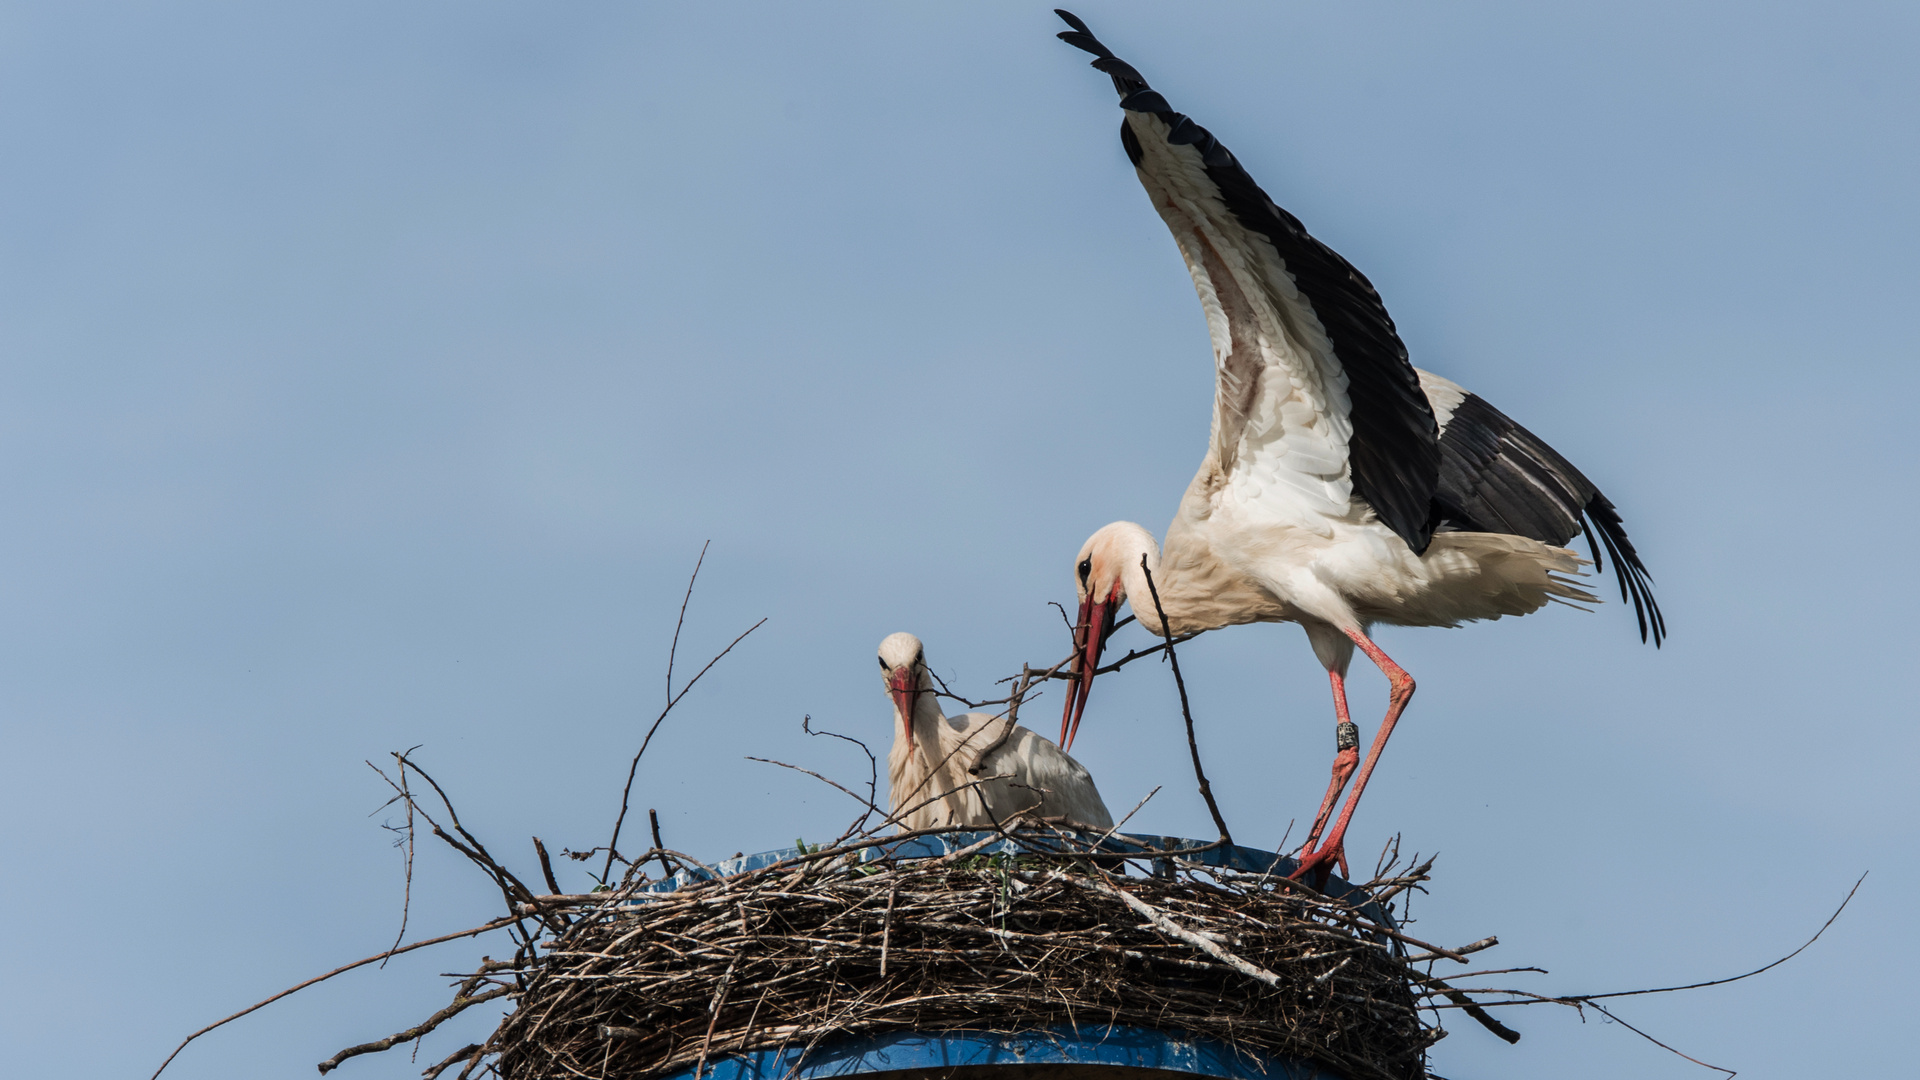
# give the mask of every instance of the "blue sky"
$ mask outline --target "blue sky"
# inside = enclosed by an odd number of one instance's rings
[[[682,667],[769,618],[668,721],[636,786],[675,847],[717,857],[833,834],[849,815],[845,796],[743,754],[863,776],[865,761],[799,732],[800,716],[884,744],[890,715],[870,655],[888,631],[913,630],[948,677],[979,691],[1023,661],[1058,659],[1071,556],[1095,526],[1125,517],[1162,530],[1204,446],[1212,374],[1189,279],[1124,161],[1111,91],[1041,5],[419,4],[10,4],[0,8],[0,707],[0,903],[17,929],[0,982],[0,1038],[18,1075],[144,1076],[188,1030],[392,940],[402,884],[370,760],[415,744],[492,848],[531,868],[530,835],[577,848],[604,842],[628,756],[662,701],[665,652],[687,569],[713,540],[682,643]],[[1445,631],[1383,629],[1379,640],[1421,683],[1349,838],[1362,861],[1390,835],[1441,857],[1416,932],[1447,943],[1500,935],[1492,960],[1550,968],[1540,991],[1596,991],[1731,975],[1792,949],[1869,870],[1855,907],[1793,964],[1743,984],[1623,1005],[1622,1016],[1693,1055],[1755,1077],[1910,1069],[1915,828],[1913,431],[1920,17],[1903,4],[1083,4],[1078,14],[1380,288],[1418,364],[1456,378],[1552,441],[1617,501],[1656,578],[1674,637],[1656,654],[1617,604]],[[1319,799],[1331,748],[1323,674],[1293,626],[1214,633],[1182,653],[1217,791],[1241,842],[1270,845]],[[413,955],[286,1000],[188,1049],[169,1076],[303,1076],[338,1048],[405,1027],[445,1001],[444,981],[489,945]],[[1136,826],[1201,836],[1170,679],[1144,664],[1101,683],[1076,750],[1117,808],[1166,783]],[[1712,1077],[1608,1023],[1522,1010],[1516,1048],[1452,1017],[1434,1068],[1456,1078]],[[424,935],[478,923],[494,910],[484,879],[423,844],[411,927]],[[417,1076],[397,1054],[351,1062],[341,1076]],[[1385,685],[1357,670],[1354,709],[1370,731]],[[469,1039],[464,1028],[430,1038],[423,1059]]]

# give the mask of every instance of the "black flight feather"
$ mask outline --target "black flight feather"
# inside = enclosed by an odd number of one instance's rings
[[[1653,596],[1651,577],[1626,533],[1618,510],[1580,471],[1544,441],[1475,394],[1469,394],[1457,405],[1440,438],[1441,462],[1439,489],[1435,497],[1442,528],[1519,535],[1561,547],[1584,533],[1599,573],[1611,559],[1624,602],[1633,604],[1643,640],[1659,646],[1667,634],[1663,616]]]

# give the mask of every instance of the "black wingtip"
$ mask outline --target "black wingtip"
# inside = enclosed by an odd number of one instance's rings
[[[1073,29],[1055,35],[1062,41],[1096,57],[1091,66],[1111,76],[1117,93],[1124,97],[1150,89],[1142,76],[1130,65],[1120,60],[1101,42],[1092,33],[1083,20],[1063,9],[1055,9],[1055,13]]]
[[[1585,506],[1581,524],[1584,531],[1591,522],[1592,530],[1587,532],[1589,546],[1593,546],[1594,532],[1598,533],[1600,546],[1593,548],[1597,570],[1601,546],[1612,559],[1624,602],[1632,602],[1643,643],[1650,641],[1658,650],[1668,635],[1664,617],[1652,592],[1652,578],[1626,533],[1617,508],[1602,494],[1596,492]]]
[[[1064,9],[1055,9],[1055,13],[1073,29],[1056,35],[1059,39],[1077,48],[1101,58],[1112,58],[1113,54],[1094,36],[1084,21]]]

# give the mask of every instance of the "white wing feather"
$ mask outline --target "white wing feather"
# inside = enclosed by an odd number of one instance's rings
[[[1018,724],[1004,742],[985,757],[977,776],[959,775],[982,747],[990,745],[1002,730],[1004,718],[977,712],[946,718],[941,727],[941,741],[957,771],[946,786],[956,792],[968,781],[985,780],[959,800],[966,808],[954,814],[955,824],[989,826],[1022,812],[1102,829],[1112,827],[1112,818],[1087,770],[1050,740]]]
[[[1167,224],[1188,267],[1205,313],[1216,358],[1216,395],[1211,448],[1233,497],[1295,523],[1347,515],[1353,490],[1347,447],[1352,434],[1347,378],[1317,317],[1302,297],[1269,239],[1240,225],[1220,199],[1194,146],[1168,143],[1169,124],[1150,113],[1127,112],[1144,154],[1137,170],[1157,212]]]

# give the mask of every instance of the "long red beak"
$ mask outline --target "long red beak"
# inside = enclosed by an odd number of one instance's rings
[[[892,671],[887,678],[889,691],[900,716],[908,749],[914,749],[913,726],[913,715],[919,689],[917,685],[917,673],[915,665],[910,663]]]
[[[1111,596],[1103,600],[1090,595],[1081,603],[1077,628],[1080,638],[1072,670],[1076,678],[1067,695],[1063,712],[1060,745],[1063,750],[1070,750],[1086,706],[1091,686],[1106,638],[1112,632],[1117,606]]]

